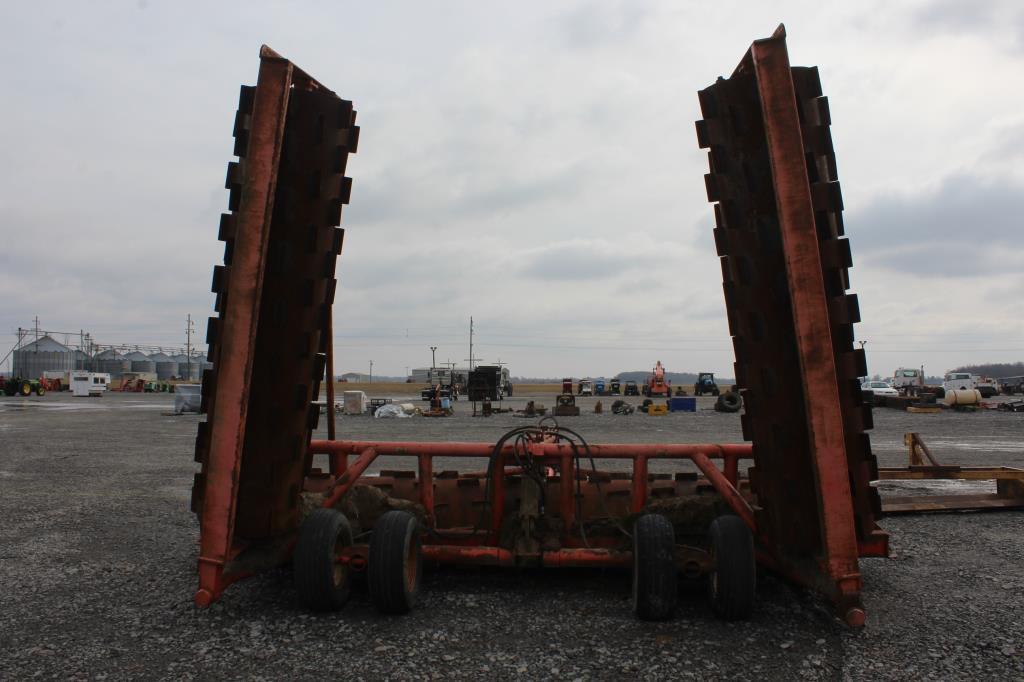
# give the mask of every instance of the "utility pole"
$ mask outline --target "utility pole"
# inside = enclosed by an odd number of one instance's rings
[[[186,339],[186,353],[187,359],[186,363],[187,371],[186,381],[192,381],[191,366],[191,337],[194,329],[190,314],[187,314]]]
[[[373,374],[372,375],[373,366],[373,362],[374,361],[370,360],[370,368],[369,379],[369,383],[372,384],[372,380]]]
[[[34,328],[35,336],[34,340],[37,342],[39,339],[39,319],[37,315],[34,319]]]
[[[437,346],[430,346],[430,348],[432,352],[432,365],[431,367],[432,369],[436,368],[436,354]]]
[[[474,368],[473,343],[474,328],[473,330],[473,318],[471,315],[470,320],[469,350],[469,368],[471,372]]]

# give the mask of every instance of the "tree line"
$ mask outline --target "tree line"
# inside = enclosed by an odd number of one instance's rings
[[[969,372],[980,376],[996,378],[1012,376],[1024,376],[1024,362],[1017,362],[1015,363],[992,363],[962,366],[951,371],[958,372]]]

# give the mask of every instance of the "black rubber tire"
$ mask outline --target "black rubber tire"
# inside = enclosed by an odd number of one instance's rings
[[[713,396],[719,396],[720,393],[718,388],[713,388],[711,392]]]
[[[352,577],[350,569],[335,560],[338,549],[352,545],[353,539],[350,525],[343,513],[333,509],[320,508],[312,512],[302,524],[293,556],[294,582],[300,599],[311,610],[324,612],[340,609],[350,598]]]
[[[937,388],[934,394],[937,398],[941,399],[945,397],[945,391],[944,387]]]
[[[738,412],[742,407],[742,399],[738,394],[728,391],[718,396],[715,406],[716,411],[731,413]]]
[[[666,620],[671,617],[676,607],[678,583],[675,562],[675,535],[671,522],[662,514],[646,514],[636,521],[633,531],[633,572],[632,585],[633,607],[638,619],[651,621]]]
[[[752,532],[738,516],[726,515],[716,518],[711,524],[709,530],[710,549],[714,560],[714,566],[708,578],[708,587],[712,608],[718,616],[726,620],[741,620],[749,617],[753,609],[756,590],[756,563]]]
[[[46,391],[46,390],[40,383],[35,390],[35,392],[37,396],[41,396],[45,395]]]
[[[379,611],[386,614],[401,614],[409,612],[415,604],[419,594],[422,572],[422,550],[419,520],[406,511],[392,510],[381,516],[375,525],[370,542],[369,559],[367,570],[368,584],[372,600]]]

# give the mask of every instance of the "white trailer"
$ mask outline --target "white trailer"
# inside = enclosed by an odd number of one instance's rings
[[[100,397],[107,391],[111,376],[109,373],[98,373],[81,370],[70,371],[70,385],[73,397]]]

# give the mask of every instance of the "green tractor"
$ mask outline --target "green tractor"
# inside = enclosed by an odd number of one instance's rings
[[[720,391],[712,373],[705,373],[701,372],[698,376],[697,380],[694,386],[694,396],[708,395],[718,396]]]
[[[26,379],[19,377],[13,377],[2,382],[2,390],[4,395],[9,396],[28,396],[34,393],[39,396],[45,395],[46,391],[45,387],[37,380]]]

